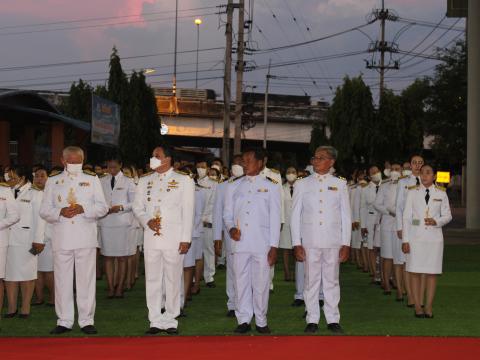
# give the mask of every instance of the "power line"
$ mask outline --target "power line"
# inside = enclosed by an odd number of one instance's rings
[[[434,23],[422,20],[403,18],[398,16],[397,21],[405,23],[410,23],[413,25],[423,26],[430,27],[436,27],[442,29],[446,29],[450,26],[446,25],[438,25]],[[465,33],[465,28],[459,28],[453,28],[450,30],[454,31],[457,31]]]

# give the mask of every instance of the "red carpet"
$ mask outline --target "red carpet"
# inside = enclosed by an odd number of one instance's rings
[[[370,359],[392,360],[429,359],[480,359],[480,338],[442,338],[412,337],[311,337],[304,336],[266,337],[259,336],[213,337],[209,336],[199,337],[160,337],[62,338],[0,338],[0,360],[15,359],[100,359],[104,360],[115,359],[218,359],[230,360],[237,359],[287,359],[291,360],[304,359],[348,359],[355,360]]]

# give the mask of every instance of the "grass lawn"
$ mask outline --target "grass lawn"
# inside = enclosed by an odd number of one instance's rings
[[[395,301],[394,295],[385,296],[378,286],[370,285],[368,276],[360,272],[349,264],[342,267],[341,276],[342,299],[340,307],[341,313],[341,323],[347,335],[390,335],[413,336],[480,336],[480,245],[448,245],[445,250],[444,275],[439,278],[436,300],[434,306],[435,319],[416,319],[413,315],[413,309]],[[100,336],[141,336],[148,327],[143,276],[132,291],[126,293],[124,299],[106,300],[105,281],[99,281],[97,289],[96,325]],[[233,335],[233,330],[236,326],[236,319],[226,318],[225,293],[225,270],[216,272],[216,289],[202,288],[201,293],[191,301],[186,309],[187,317],[180,319],[179,330],[181,335]],[[294,282],[284,282],[280,264],[277,264],[275,286],[275,291],[270,297],[268,317],[272,335],[301,335],[305,326],[302,308],[291,307],[294,291]],[[17,318],[0,320],[1,336],[49,336],[49,330],[55,326],[56,316],[53,308],[42,306],[33,308],[30,319],[21,319]],[[328,335],[322,313],[319,335]],[[74,329],[68,336],[83,336],[76,323]]]

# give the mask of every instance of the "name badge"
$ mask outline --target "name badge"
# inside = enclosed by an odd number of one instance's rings
[[[257,192],[265,193],[268,192],[268,189],[264,188],[260,188],[262,189],[258,189]]]
[[[337,187],[328,187],[328,190],[335,191],[339,190],[338,189]]]
[[[117,188],[114,190],[124,190],[124,188],[120,187],[121,188]]]
[[[443,200],[441,199],[435,199],[434,197],[433,201],[441,202]]]
[[[89,182],[81,182],[80,181],[79,186],[83,187],[87,187],[91,185],[90,184]]]
[[[30,203],[30,200],[24,199],[19,200],[22,202],[29,203]]]
[[[418,219],[413,219],[412,221],[412,225],[417,226],[421,225],[420,224],[420,220]]]

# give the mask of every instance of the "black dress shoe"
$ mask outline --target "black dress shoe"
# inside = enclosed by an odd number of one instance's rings
[[[72,329],[59,325],[58,324],[55,328],[50,331],[50,334],[58,335],[61,334],[72,331],[70,330]]]
[[[187,317],[187,316],[183,309],[180,309],[180,314],[176,317],[178,318],[182,318]]]
[[[271,332],[271,331],[268,326],[260,327],[261,326],[256,326],[256,331],[261,334],[270,334]]]
[[[216,286],[215,282],[213,281],[206,283],[206,286],[209,288],[215,288]]]
[[[415,312],[414,313],[415,318],[425,318],[425,314],[423,313],[419,314]]]
[[[239,325],[238,325],[236,329],[234,331],[235,333],[239,333],[242,334],[246,333],[251,330],[251,325],[247,323],[243,323]]]
[[[177,335],[178,333],[178,332],[177,328],[168,328],[167,330],[166,328],[166,333],[170,335]]]
[[[341,327],[338,323],[331,323],[327,325],[327,329],[334,333],[343,333],[343,329]]]
[[[305,333],[316,333],[318,330],[318,324],[312,323],[308,323],[305,329],[304,330]]]
[[[22,319],[26,319],[30,317],[30,314],[21,314],[21,313],[17,316]]]
[[[299,307],[304,305],[304,303],[305,305],[304,300],[300,299],[295,299],[293,303],[290,305],[294,307]]]
[[[86,334],[89,335],[97,334],[97,332],[96,328],[92,325],[88,325],[81,328],[81,331]]]
[[[15,317],[18,313],[18,310],[13,313],[7,313],[3,315],[3,318],[11,318]]]
[[[434,317],[433,313],[431,314],[429,314],[425,313],[424,316],[424,318],[431,319],[435,318]]]
[[[223,264],[218,264],[220,265],[217,265],[216,269],[221,270],[225,270],[226,268],[227,267]]]
[[[145,333],[145,334],[150,335],[155,335],[161,332],[162,330],[158,328],[154,327],[150,327]]]
[[[319,300],[319,304],[320,308],[323,308],[324,304],[324,300]]]
[[[229,310],[226,315],[226,316],[231,318],[235,317],[235,310]]]

